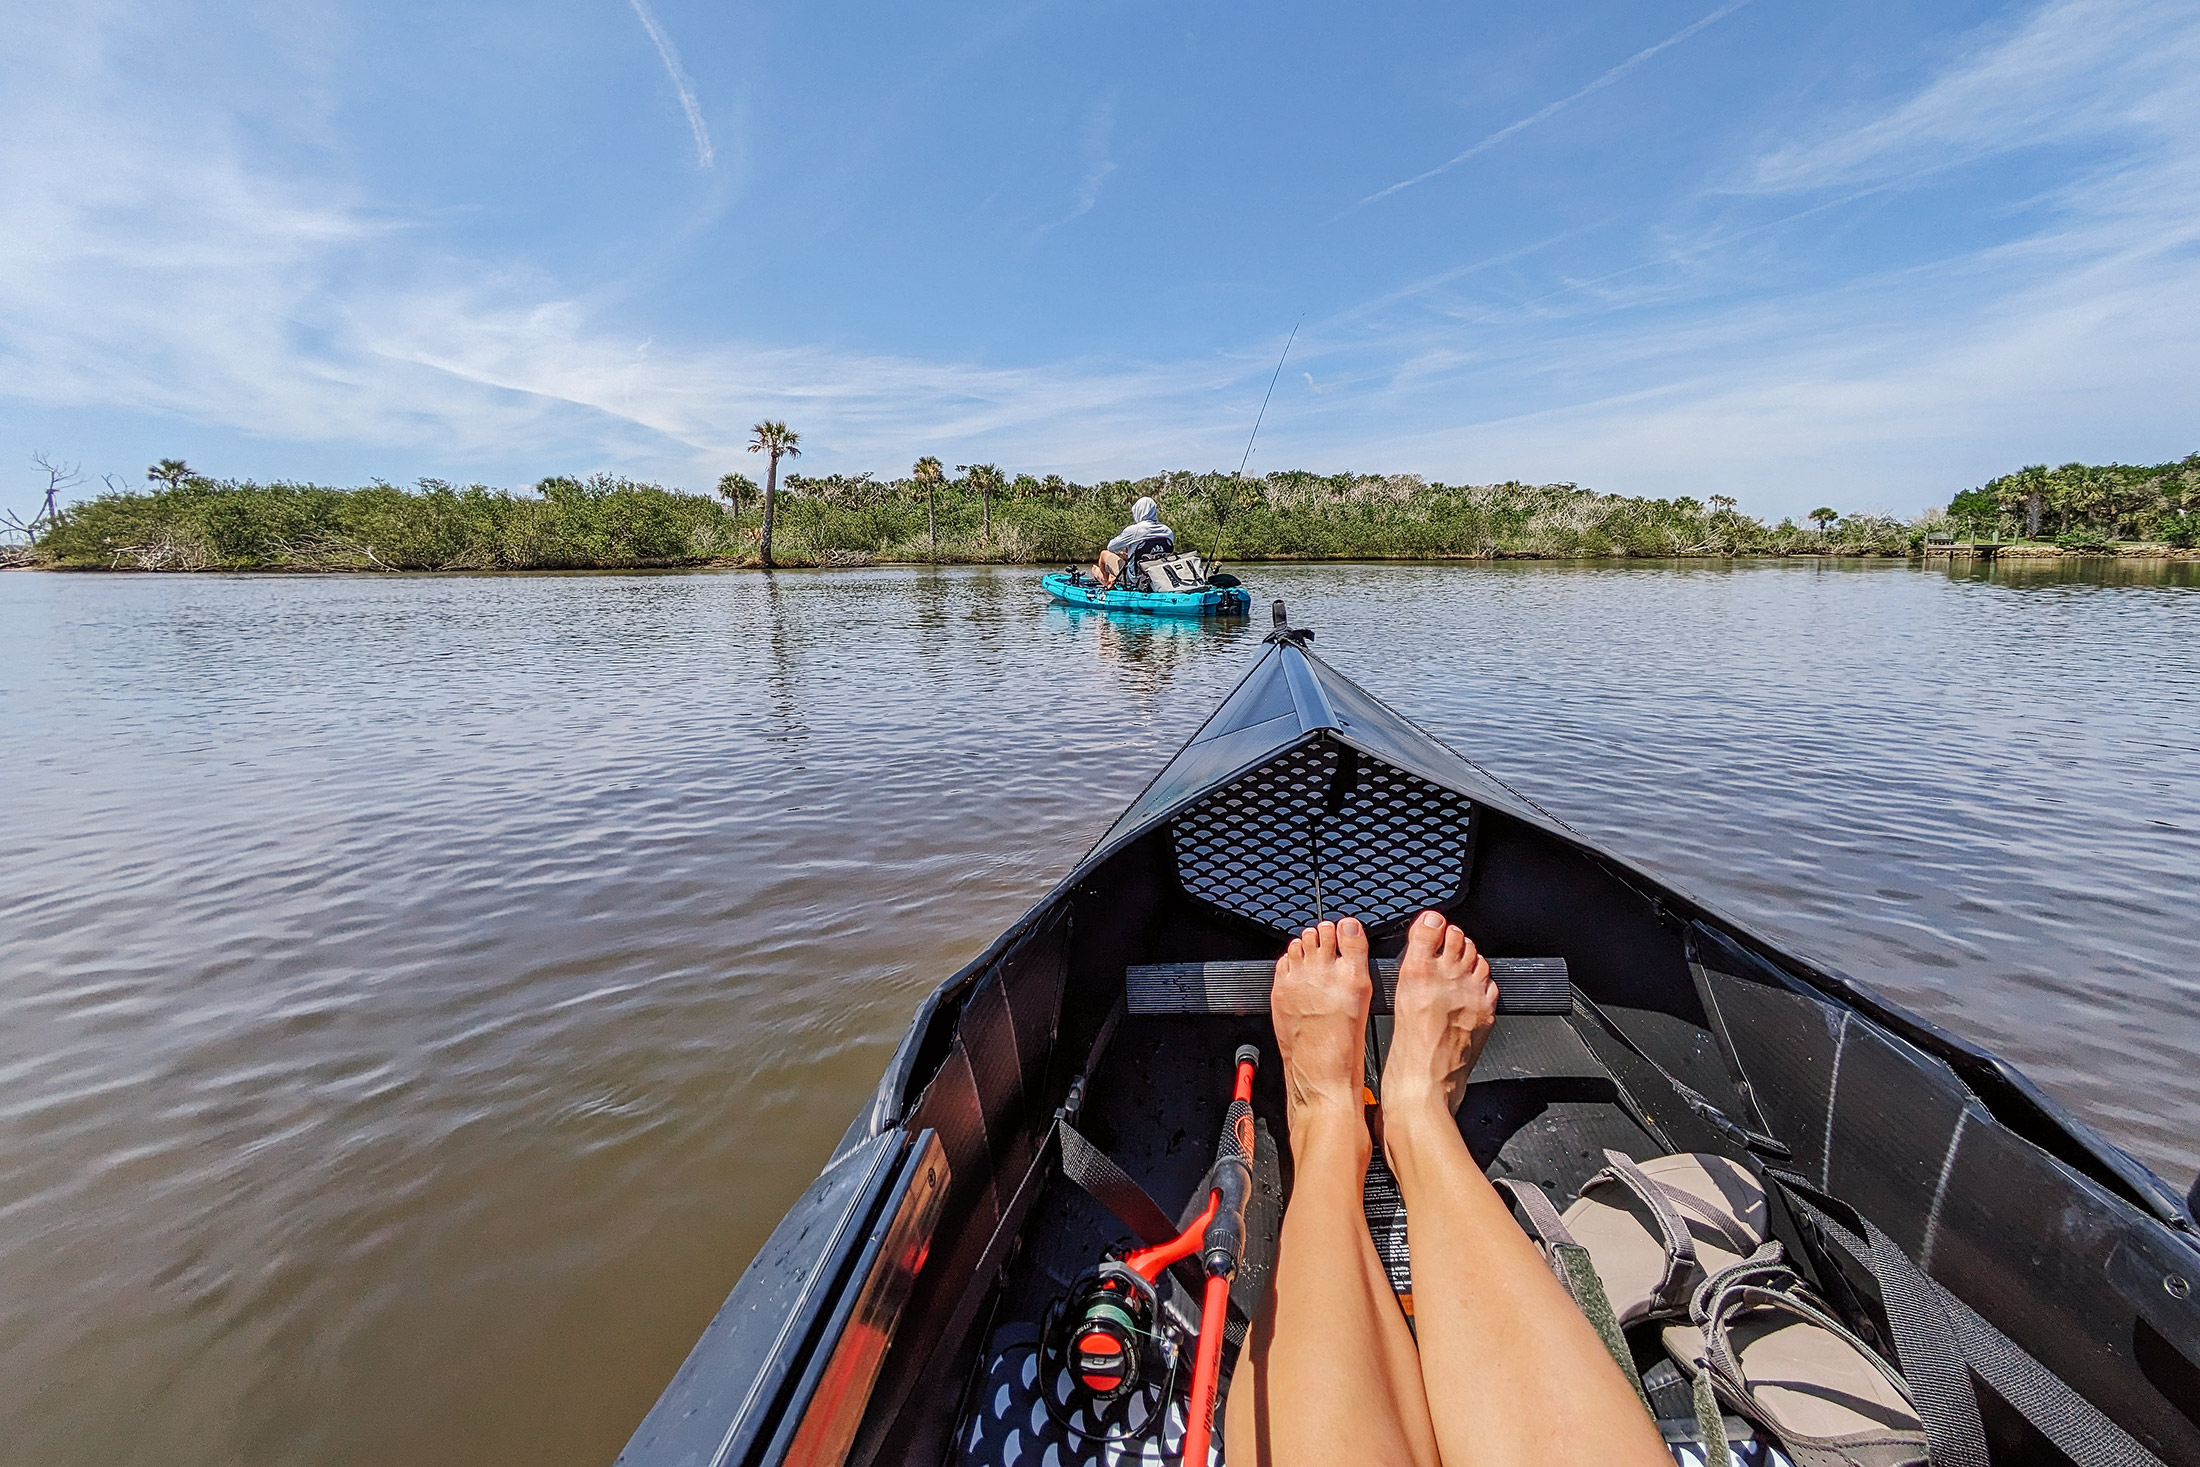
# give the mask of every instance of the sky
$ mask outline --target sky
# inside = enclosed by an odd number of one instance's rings
[[[743,451],[751,423],[782,418],[803,434],[802,471],[902,474],[919,454],[1083,480],[1237,466],[1273,378],[1251,470],[1410,472],[1449,482],[1564,481],[1627,495],[1733,494],[1750,513],[1913,512],[2026,462],[2168,460],[2200,447],[2200,12],[2190,1],[1631,0],[1340,7],[1297,0],[935,4],[694,0],[12,0],[0,71],[0,507],[29,513],[46,487],[33,452],[129,486],[160,456],[220,477],[404,484],[425,476],[510,486],[600,468],[696,490],[758,462]]]

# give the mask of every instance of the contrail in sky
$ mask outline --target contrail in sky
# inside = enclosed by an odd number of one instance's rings
[[[1682,42],[1748,4],[1752,0],[1731,0],[1725,5],[1665,39],[1630,56],[1572,94],[1551,103],[1535,113],[1497,130],[1438,166],[1369,195],[1347,209],[1346,213],[1427,181],[1491,149],[1508,138],[1543,121],[1577,101],[1612,84],[1648,59]]]
[[[652,39],[675,89],[691,129],[697,150],[698,167],[708,169],[714,166],[714,149],[697,101],[692,82],[684,70],[677,51],[645,0],[628,0]]]

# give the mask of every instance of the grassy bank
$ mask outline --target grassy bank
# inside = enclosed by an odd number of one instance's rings
[[[925,486],[863,477],[787,477],[775,508],[774,559],[784,565],[987,562],[1056,563],[1086,559],[1124,524],[1131,499],[1150,493],[1183,544],[1233,560],[1910,554],[1924,537],[1918,526],[1879,516],[1848,516],[1824,530],[1752,519],[1726,500],[1649,500],[1602,494],[1567,484],[1451,486],[1410,476],[1274,474],[1258,479],[1176,473],[1089,486],[1023,476],[984,493],[985,480],[948,480],[931,490],[936,535],[928,529]],[[192,480],[170,487],[103,494],[63,509],[29,547],[29,561],[55,567],[162,570],[507,570],[755,563],[761,508],[601,475],[584,480],[552,479],[523,492],[425,481],[414,490],[379,484],[357,489]]]

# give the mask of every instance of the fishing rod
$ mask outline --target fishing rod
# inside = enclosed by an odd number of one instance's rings
[[[1239,469],[1233,476],[1233,483],[1242,483],[1242,477],[1274,390],[1298,329],[1303,323],[1303,315],[1294,324],[1281,354],[1253,426]],[[1222,544],[1222,522],[1218,516],[1218,533],[1215,561],[1219,566]]]
[[[1161,1370],[1148,1356],[1156,1346],[1165,1350],[1166,1370],[1161,1376],[1162,1401],[1145,1430],[1158,1430],[1178,1373],[1180,1326],[1160,1324],[1161,1274],[1196,1256],[1201,1279],[1199,1323],[1192,1344],[1193,1365],[1178,1467],[1206,1467],[1228,1320],[1231,1283],[1244,1259],[1255,1147],[1251,1094],[1260,1056],[1257,1046],[1246,1044],[1234,1052],[1232,1093],[1215,1159],[1202,1185],[1207,1193],[1203,1209],[1173,1239],[1136,1250],[1085,1272],[1050,1312],[1042,1334],[1042,1354],[1050,1373],[1057,1365],[1067,1368],[1074,1397],[1093,1407],[1136,1392]],[[1097,1431],[1080,1416],[1067,1422],[1056,1421],[1081,1436],[1114,1444],[1138,1433],[1113,1434]],[[1042,1390],[1049,1414],[1054,1415],[1054,1400]]]

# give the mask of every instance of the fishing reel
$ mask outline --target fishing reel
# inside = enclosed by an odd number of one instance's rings
[[[1156,1327],[1161,1315],[1156,1284],[1121,1261],[1110,1259],[1080,1275],[1067,1294],[1050,1308],[1042,1336],[1042,1360],[1047,1380],[1066,1368],[1075,1393],[1096,1404],[1130,1395],[1148,1381],[1173,1379],[1180,1353],[1173,1326]]]

